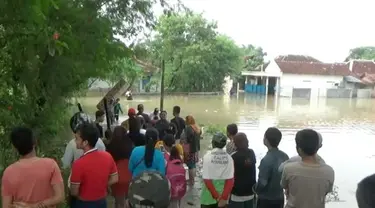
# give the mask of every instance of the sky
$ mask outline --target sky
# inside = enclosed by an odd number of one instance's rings
[[[293,54],[300,55],[309,55],[326,62],[342,62],[349,53],[350,48],[362,46],[375,46],[375,0],[258,0],[181,0],[185,5],[194,11],[199,13],[203,13],[206,19],[217,21],[218,25],[218,31],[231,37],[238,44],[251,44],[262,47],[268,54],[268,59],[281,55]]]

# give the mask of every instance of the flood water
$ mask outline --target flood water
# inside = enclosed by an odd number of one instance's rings
[[[164,105],[169,114],[168,118],[172,117],[171,113],[174,105],[181,106],[183,116],[190,114],[194,116],[199,124],[209,125],[210,124],[225,125],[236,122],[239,126],[239,130],[247,134],[250,146],[256,152],[258,163],[268,150],[263,146],[262,140],[264,132],[268,127],[275,126],[283,132],[283,138],[280,145],[280,149],[286,152],[290,157],[296,155],[294,136],[297,131],[303,128],[312,128],[321,133],[323,137],[323,146],[319,151],[319,155],[323,157],[326,162],[335,169],[335,184],[338,188],[339,202],[329,202],[326,207],[331,208],[339,207],[356,208],[355,192],[357,184],[364,177],[375,172],[375,100],[367,99],[315,99],[309,100],[285,98],[261,97],[253,95],[235,97],[215,96],[169,96],[165,98]],[[146,111],[152,111],[155,107],[159,107],[159,97],[135,96],[133,101],[121,100],[122,107],[125,113],[129,107],[135,107],[140,103],[144,104]],[[99,97],[79,99],[85,111],[94,113]]]

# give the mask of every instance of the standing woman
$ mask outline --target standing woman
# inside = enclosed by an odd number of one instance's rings
[[[119,181],[111,186],[112,194],[115,199],[115,208],[125,208],[125,197],[127,196],[129,184],[132,177],[130,172],[128,168],[130,155],[132,151],[133,147],[133,143],[127,135],[126,133],[126,129],[121,126],[117,126],[114,130],[110,142],[107,147],[107,150],[111,155],[116,163],[118,171]]]
[[[186,123],[185,134],[186,140],[184,146],[184,152],[186,155],[184,156],[185,162],[188,167],[189,171],[189,184],[190,186],[194,186],[195,179],[196,173],[196,164],[199,160],[200,142],[201,135],[201,131],[200,127],[196,124],[195,119],[190,115],[186,117]]]
[[[234,163],[234,185],[232,191],[228,208],[253,208],[254,202],[254,194],[252,188],[256,182],[256,159],[254,151],[248,147],[248,140],[246,134],[242,133],[238,133],[234,136],[233,140],[236,150],[232,155]]]
[[[160,172],[163,175],[165,175],[165,162],[163,153],[159,150],[155,148],[158,138],[158,131],[154,128],[150,128],[146,130],[145,138],[146,138],[146,146],[139,146],[134,148],[131,154],[129,164],[129,170],[132,174],[133,178],[141,173],[146,170],[152,170]]]

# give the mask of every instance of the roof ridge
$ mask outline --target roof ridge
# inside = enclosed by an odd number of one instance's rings
[[[340,64],[345,65],[348,63],[346,62],[321,62],[305,61],[294,61],[280,60],[276,60],[275,58],[275,62],[293,63],[301,63],[316,64],[330,64],[328,65],[336,64]]]

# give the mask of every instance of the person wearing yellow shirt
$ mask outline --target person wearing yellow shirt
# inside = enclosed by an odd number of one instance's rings
[[[183,160],[183,154],[184,156],[183,148],[181,144],[177,144],[175,143],[175,139],[173,135],[174,134],[166,134],[164,138],[165,143],[164,141],[160,140],[156,143],[155,148],[157,148],[163,151],[168,153],[172,147],[174,145],[175,145],[177,149],[182,160]]]

